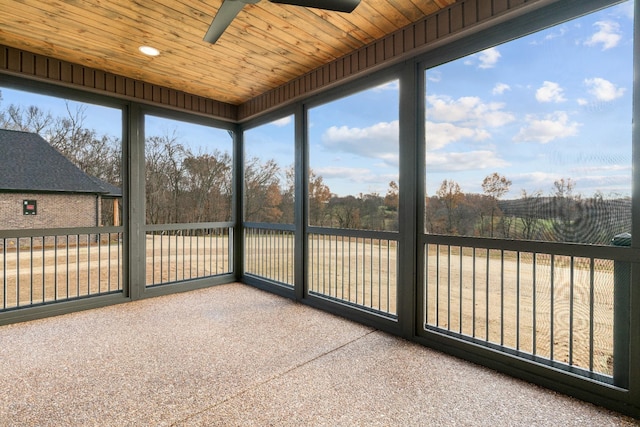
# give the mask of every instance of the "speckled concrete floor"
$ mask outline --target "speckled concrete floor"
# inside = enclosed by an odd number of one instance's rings
[[[462,361],[377,331],[244,285],[233,284],[18,324],[0,327],[0,426],[405,426],[638,426],[636,421]]]

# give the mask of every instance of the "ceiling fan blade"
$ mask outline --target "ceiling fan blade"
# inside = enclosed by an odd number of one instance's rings
[[[253,4],[260,0],[224,0],[220,7],[203,39],[203,40],[213,44],[216,42],[233,20],[246,4]]]
[[[299,6],[322,9],[341,12],[352,12],[357,7],[361,0],[269,0],[274,3],[275,3]]]

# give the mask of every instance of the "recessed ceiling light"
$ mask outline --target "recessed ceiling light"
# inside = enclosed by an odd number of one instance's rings
[[[150,46],[140,46],[139,49],[139,51],[146,55],[151,56],[157,56],[160,54],[159,50]]]

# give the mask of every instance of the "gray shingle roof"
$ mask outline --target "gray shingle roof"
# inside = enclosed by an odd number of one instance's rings
[[[39,134],[25,132],[0,129],[0,191],[53,192],[107,194],[112,193],[116,190],[122,195],[119,189],[86,174],[48,143]]]

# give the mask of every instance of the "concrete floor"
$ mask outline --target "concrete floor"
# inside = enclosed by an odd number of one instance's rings
[[[0,426],[529,426],[623,426],[640,425],[637,421],[445,355],[361,325],[240,284],[232,284],[35,321],[0,327]]]

